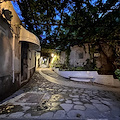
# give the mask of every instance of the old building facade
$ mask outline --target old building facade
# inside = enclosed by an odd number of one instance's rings
[[[0,5],[0,100],[1,100],[20,87],[26,82],[27,82],[34,72],[37,65],[38,68],[38,61],[36,65],[36,59],[37,60],[38,60],[40,56],[39,57],[40,54],[36,52],[39,51],[40,51],[40,42],[38,38],[32,33],[27,30],[23,27],[21,22],[10,1],[6,1],[8,2],[1,2]],[[37,54],[37,58],[36,56]]]
[[[81,66],[85,65],[87,61],[85,60],[90,59],[89,48],[88,44],[85,44],[84,47],[82,45],[81,47],[77,45],[71,46],[70,48],[69,63],[70,65],[74,67]],[[65,64],[67,55],[65,51],[62,51],[60,55],[60,62],[63,64]]]

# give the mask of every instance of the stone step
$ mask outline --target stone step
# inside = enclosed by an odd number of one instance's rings
[[[70,80],[79,81],[87,82],[91,82],[92,81],[90,80],[94,78],[85,78],[75,77],[70,77]]]
[[[73,78],[82,79],[93,79],[93,77],[92,76],[88,76],[76,77],[70,76],[69,79]]]

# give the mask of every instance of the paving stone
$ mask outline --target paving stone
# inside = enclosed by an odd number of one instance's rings
[[[67,93],[65,92],[61,92],[61,94],[65,95]]]
[[[78,90],[74,89],[73,90],[72,92],[76,93]]]
[[[59,105],[67,112],[73,107],[73,104],[66,104],[64,103]]]
[[[30,109],[30,106],[23,106],[23,110],[26,111]]]
[[[8,116],[11,118],[18,118],[23,116],[25,114],[22,112],[15,112],[17,113],[13,113]]]
[[[83,99],[87,98],[85,97],[87,96],[82,96],[81,94],[80,98]]]
[[[61,92],[62,90],[63,89],[59,89],[58,92]]]
[[[78,89],[73,89],[73,91],[78,91]]]
[[[28,113],[23,116],[23,117],[27,118],[31,118],[31,113]]]
[[[82,105],[74,105],[74,109],[79,110],[77,109],[84,111],[86,108]]]
[[[104,100],[100,101],[104,104],[109,105],[107,106],[111,106],[110,102],[106,101],[102,101]]]
[[[80,89],[79,92],[79,93],[83,93],[84,91],[84,89]]]
[[[98,91],[93,91],[92,93],[95,95],[99,94],[98,93]]]
[[[50,111],[54,111],[52,112],[63,109],[59,106],[54,107],[54,106],[50,108]],[[48,111],[47,110],[47,112],[48,112]]]
[[[105,111],[107,112],[102,112],[101,115],[105,117],[106,115],[106,117],[109,116],[111,117],[111,111]]]
[[[74,98],[71,100],[75,101],[79,101],[79,98]]]
[[[72,91],[72,94],[76,94],[75,90],[73,93]]]
[[[90,103],[90,101],[86,99],[81,99],[80,98],[81,102],[86,103]]]
[[[59,103],[61,102],[52,102],[52,104],[51,105],[55,107],[61,104]]]
[[[65,100],[66,99],[60,99],[59,101],[61,102]]]
[[[91,104],[84,104],[85,107],[91,109],[96,109],[94,108],[96,107]]]
[[[71,110],[67,113],[68,119],[85,119],[85,113],[83,111],[79,110]]]
[[[42,99],[49,100],[51,96],[50,94],[46,93],[43,97]]]
[[[84,111],[85,117],[86,115],[86,120],[90,120],[88,119],[93,120],[102,120],[101,112],[100,112],[96,109],[92,109],[92,110],[88,108]],[[105,120],[109,120],[107,119],[105,119]],[[104,120],[104,119],[103,119],[103,120]]]
[[[101,98],[97,96],[93,96],[95,97],[91,97],[96,100],[101,100]]]
[[[88,96],[84,97],[88,100],[90,100],[92,99]]]
[[[71,94],[68,96],[73,97],[79,98],[79,95],[73,95]]]
[[[102,100],[107,101],[113,101],[109,98],[102,98]]]
[[[60,119],[65,118],[65,111],[63,110],[59,110],[54,114],[53,118],[56,119]]]
[[[48,112],[43,114],[39,117],[41,118],[44,119],[49,119],[53,118],[53,112]]]
[[[92,104],[97,103],[102,103],[98,100],[90,100],[90,102],[94,103]]]
[[[5,114],[1,114],[3,115],[0,115],[0,118],[5,118],[9,115]]]
[[[72,103],[72,100],[66,100],[65,103]]]
[[[72,102],[75,104],[81,104],[82,106],[83,103],[79,101]]]
[[[83,93],[82,96],[89,96],[87,94]]]
[[[111,114],[114,116],[120,116],[120,108],[117,106],[110,105],[112,106],[110,106],[111,108]]]
[[[55,86],[54,85],[53,89],[57,89],[59,87]]]
[[[92,97],[94,96],[92,92],[88,94],[91,98]]]
[[[50,101],[59,101],[62,97],[63,99],[63,96],[59,94],[55,94],[51,96]]]
[[[96,103],[92,104],[100,111],[102,112],[109,111],[111,109],[109,107],[103,104],[94,104]]]
[[[64,88],[63,92],[67,92],[66,88],[65,90]]]
[[[102,112],[101,115],[104,119],[111,120],[120,120],[120,117],[115,115],[113,115],[112,116],[111,111],[106,111],[108,112]]]
[[[92,92],[88,90],[87,90],[86,90],[83,92],[88,94]]]

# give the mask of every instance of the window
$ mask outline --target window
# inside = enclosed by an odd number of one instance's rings
[[[79,56],[78,55],[79,59],[83,59],[83,52],[78,54],[80,55]]]

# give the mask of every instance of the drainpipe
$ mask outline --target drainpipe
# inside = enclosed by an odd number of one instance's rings
[[[0,16],[2,14],[1,5],[2,1],[1,3],[1,0],[0,1]]]
[[[12,70],[13,78],[12,82],[14,83],[15,82],[15,78],[14,71],[15,73],[14,65],[15,67],[14,63],[15,51],[15,34],[13,32],[13,48],[12,53],[13,53],[12,66]]]

